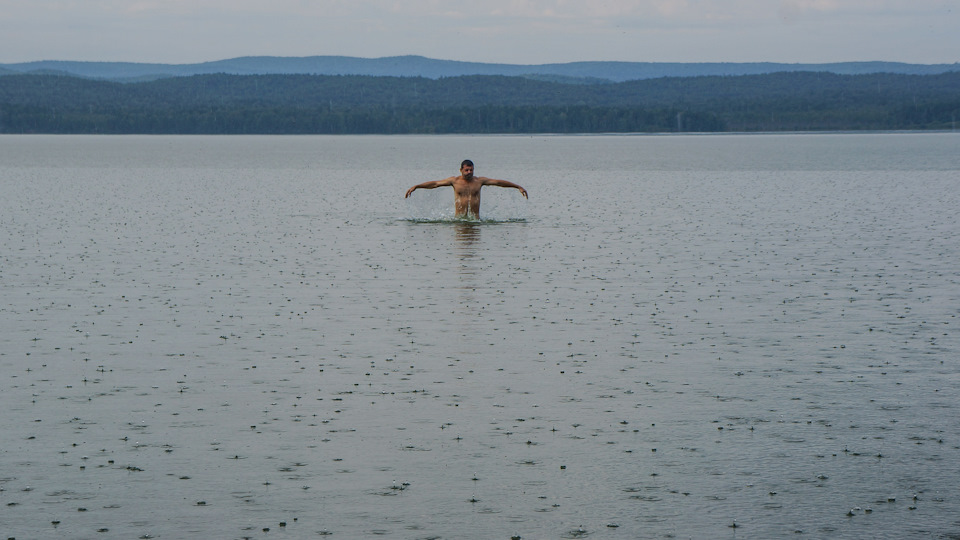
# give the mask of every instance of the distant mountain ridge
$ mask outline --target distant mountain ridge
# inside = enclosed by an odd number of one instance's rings
[[[960,70],[960,64],[913,64],[881,61],[810,64],[772,63],[676,63],[593,61],[532,65],[483,63],[431,59],[420,56],[401,56],[377,58],[364,58],[341,56],[281,57],[254,56],[191,64],[169,64],[120,62],[40,61],[20,63],[0,64],[0,75],[40,72],[119,81],[136,81],[207,74],[262,75],[283,74],[354,75],[439,78],[469,75],[494,75],[556,78],[558,82],[599,81],[618,82],[668,77],[760,75],[781,72],[826,72],[844,75],[883,73],[918,75],[931,75]]]

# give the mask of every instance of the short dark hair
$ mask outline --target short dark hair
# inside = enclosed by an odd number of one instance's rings
[[[465,166],[467,166],[474,167],[474,163],[471,160],[467,159],[462,162],[460,167],[461,169]]]

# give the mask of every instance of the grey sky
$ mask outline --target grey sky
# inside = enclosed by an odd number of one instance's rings
[[[64,60],[190,63],[253,55],[292,56],[335,55],[374,57],[413,54],[442,59],[527,64],[597,60],[669,62],[822,62],[879,60],[918,63],[952,63],[960,61],[960,2],[954,0],[385,0],[0,0],[0,62]]]

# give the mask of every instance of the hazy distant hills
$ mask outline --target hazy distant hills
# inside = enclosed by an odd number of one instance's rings
[[[118,81],[143,81],[161,78],[210,74],[260,75],[295,74],[326,75],[353,75],[438,78],[477,75],[524,76],[557,82],[590,84],[671,77],[756,75],[784,72],[825,72],[846,75],[885,73],[917,75],[931,75],[960,70],[960,64],[912,64],[889,62],[853,62],[810,64],[766,63],[674,63],[597,61],[531,65],[480,63],[439,60],[416,56],[401,56],[370,59],[340,56],[314,56],[310,57],[245,57],[193,64],[168,64],[109,62],[46,61],[6,64],[0,64],[0,75],[19,73],[61,74]]]

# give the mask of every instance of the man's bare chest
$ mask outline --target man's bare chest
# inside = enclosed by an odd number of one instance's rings
[[[461,178],[454,181],[452,185],[455,192],[458,196],[471,196],[479,194],[483,184],[479,179],[466,180]]]

